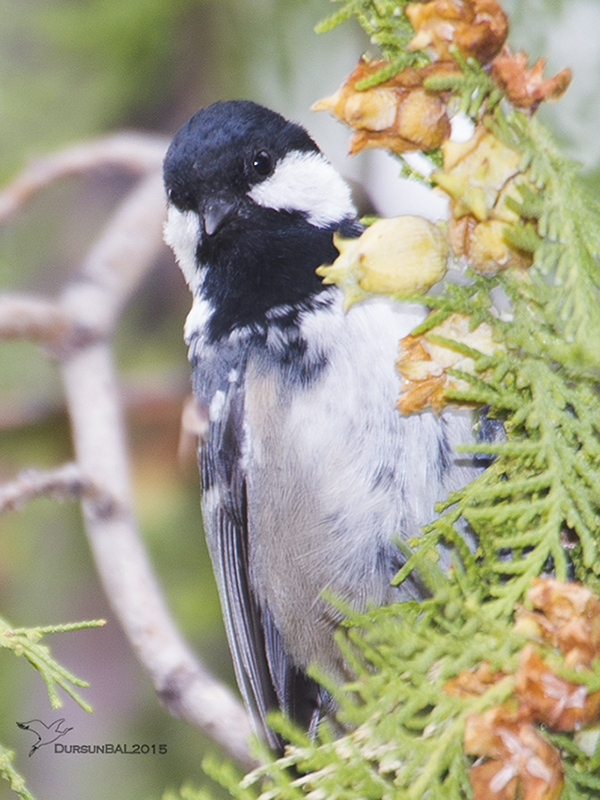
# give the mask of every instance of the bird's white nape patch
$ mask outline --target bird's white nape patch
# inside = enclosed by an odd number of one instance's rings
[[[353,204],[349,187],[332,166],[320,153],[292,151],[278,163],[273,174],[262,182],[254,186],[248,194],[252,200],[263,207],[281,210],[302,212],[313,226],[323,228],[341,221],[346,218],[356,216],[356,210]]]
[[[200,224],[198,216],[193,210],[183,212],[171,205],[168,210],[168,216],[164,226],[164,240],[173,251],[184,276],[192,292],[196,290],[200,281],[196,252],[201,235]]]

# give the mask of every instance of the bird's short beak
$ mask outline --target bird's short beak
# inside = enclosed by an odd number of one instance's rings
[[[227,220],[236,210],[236,203],[225,198],[217,198],[208,202],[205,207],[203,213],[201,212],[205,233],[209,236],[213,235],[225,224]]]

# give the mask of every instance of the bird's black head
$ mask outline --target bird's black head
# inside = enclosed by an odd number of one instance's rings
[[[214,339],[245,325],[264,325],[268,310],[280,305],[297,306],[324,290],[315,270],[321,263],[330,263],[338,255],[331,238],[335,229],[353,230],[355,215],[349,190],[303,128],[268,109],[249,101],[219,102],[199,111],[175,134],[164,161],[164,178],[169,204],[169,216],[164,237],[174,251],[192,290],[208,301],[213,311],[210,323],[210,336]]]
[[[164,161],[164,175],[169,201],[182,211],[193,210],[205,214],[207,202],[219,196],[233,200],[241,200],[254,185],[263,181],[271,175],[278,161],[291,151],[319,153],[318,147],[302,127],[286,120],[281,115],[250,101],[219,102],[200,110],[187,121],[174,136]]]
[[[318,149],[304,128],[253,102],[239,100],[216,103],[197,112],[175,135],[165,158],[164,175],[170,213],[164,237],[173,249],[192,291],[207,301],[211,309],[209,336],[213,340],[244,326],[264,328],[271,309],[281,306],[299,308],[323,291],[323,285],[314,270],[323,263],[331,263],[338,255],[333,243],[333,232],[341,228],[346,234],[355,232],[355,212],[348,187]]]

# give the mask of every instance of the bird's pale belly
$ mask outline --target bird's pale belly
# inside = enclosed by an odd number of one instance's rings
[[[245,432],[249,530],[250,580],[261,605],[267,605],[296,666],[304,668],[313,662],[339,676],[343,664],[331,632],[343,615],[332,599],[362,610],[369,602],[378,605],[414,596],[417,591],[414,582],[399,590],[389,584],[400,563],[394,540],[418,535],[420,525],[432,519],[434,502],[443,496],[443,466],[439,455],[444,449],[444,423],[430,414],[403,418],[394,406],[399,386],[392,359],[381,360],[381,339],[372,348],[363,336],[344,356],[337,351],[335,372],[326,366],[311,385],[290,393],[283,371],[250,361],[247,370],[245,400]]]

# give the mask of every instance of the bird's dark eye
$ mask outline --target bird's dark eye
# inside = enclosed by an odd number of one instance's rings
[[[261,150],[252,156],[252,167],[255,172],[262,177],[266,177],[272,170],[272,159],[270,154],[266,150]]]

